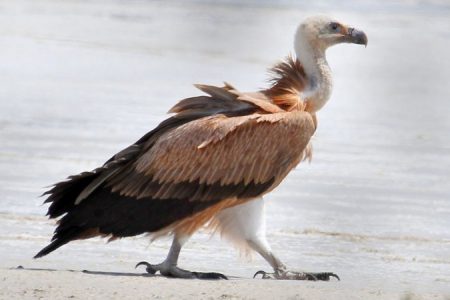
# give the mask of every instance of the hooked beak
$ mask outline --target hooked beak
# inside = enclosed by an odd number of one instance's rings
[[[362,31],[358,30],[354,28],[348,28],[348,32],[346,38],[347,42],[357,44],[361,44],[366,46],[367,47],[368,40],[366,34]]]

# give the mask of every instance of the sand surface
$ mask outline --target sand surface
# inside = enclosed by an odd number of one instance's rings
[[[0,299],[9,299],[17,297],[24,299],[177,299],[316,299],[320,300],[337,299],[363,299],[367,300],[376,299],[391,299],[412,300],[427,299],[444,300],[449,299],[438,293],[429,292],[420,294],[407,292],[403,293],[396,291],[386,291],[379,288],[372,288],[362,287],[356,290],[352,287],[340,282],[327,282],[315,283],[288,281],[275,281],[240,279],[235,279],[227,281],[207,281],[172,279],[156,276],[143,276],[133,273],[124,273],[62,270],[20,270],[2,270],[0,274],[2,285],[0,292]]]
[[[238,1],[136,1],[99,0],[95,1],[34,1],[16,0],[0,2],[0,298],[107,298],[183,297],[265,299],[275,298],[324,299],[448,299],[450,294],[450,88],[449,32],[450,6],[448,1],[386,1],[362,0],[324,1],[247,1],[244,6]],[[101,239],[74,242],[39,260],[32,260],[33,255],[49,242],[55,224],[45,218],[46,208],[39,197],[46,187],[71,175],[97,167],[112,155],[136,140],[163,120],[167,111],[177,100],[199,94],[191,83],[220,84],[225,80],[246,91],[266,86],[266,68],[292,51],[292,37],[298,22],[308,15],[325,13],[363,29],[369,37],[369,46],[343,45],[328,50],[328,59],[334,74],[334,91],[330,101],[319,114],[319,126],[313,141],[314,155],[312,164],[302,164],[272,193],[266,197],[268,238],[274,251],[289,268],[310,271],[333,271],[340,275],[342,282],[314,283],[306,282],[271,282],[250,279],[257,270],[270,270],[260,256],[248,261],[225,242],[201,230],[183,247],[179,265],[190,270],[223,272],[233,279],[226,282],[204,282],[141,277],[142,270],[133,270],[137,261],[161,262],[166,254],[171,240],[160,240],[151,244],[146,237],[129,238],[107,244]],[[26,270],[10,270],[22,265]]]

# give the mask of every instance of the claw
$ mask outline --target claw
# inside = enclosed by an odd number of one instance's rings
[[[339,281],[340,281],[340,277],[336,274],[332,273],[330,273],[329,276],[334,277]]]
[[[205,273],[199,272],[192,272],[193,275],[198,279],[221,279],[228,280],[228,279],[224,274],[212,272]]]
[[[135,267],[135,269],[142,265],[145,265],[146,267],[146,272],[150,274],[155,274],[157,270],[150,264],[148,262],[142,261],[138,263],[137,263]]]
[[[257,278],[256,277],[256,276],[261,275],[262,275],[263,278],[265,274],[266,276],[266,272],[265,272],[261,270],[257,272],[256,272],[254,276],[253,274],[253,279]]]
[[[148,267],[150,264],[148,262],[142,261],[140,262],[135,265],[135,269],[136,269],[140,266],[142,265],[146,265]]]
[[[318,280],[329,281],[330,279],[330,277],[334,277],[339,281],[340,281],[340,277],[338,275],[331,272],[325,272],[323,273],[318,273],[314,274]]]
[[[262,275],[262,278],[266,278],[265,277],[267,273],[265,271],[261,270],[259,271],[258,271],[254,274],[253,278],[256,278],[257,276],[258,275]]]

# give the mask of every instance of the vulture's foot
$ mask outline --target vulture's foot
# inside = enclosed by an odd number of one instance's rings
[[[210,272],[193,272],[179,268],[174,265],[169,265],[164,263],[153,265],[147,262],[139,262],[136,266],[136,268],[142,265],[146,266],[146,271],[150,274],[154,274],[159,271],[160,274],[166,277],[178,278],[191,279],[228,279],[226,276],[220,273]]]
[[[340,281],[339,276],[333,273],[329,272],[312,273],[306,272],[297,272],[291,271],[279,270],[273,273],[268,273],[264,271],[259,271],[255,273],[254,277],[255,279],[258,275],[262,275],[262,279],[266,279],[289,280],[300,280],[321,281],[329,281],[330,277],[334,277]]]

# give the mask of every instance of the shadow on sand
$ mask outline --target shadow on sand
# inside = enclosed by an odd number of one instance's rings
[[[10,268],[10,270],[18,270],[35,271],[39,271],[62,272],[66,272],[81,273],[93,275],[114,276],[137,277],[146,277],[165,278],[169,278],[158,274],[139,273],[117,272],[94,271],[86,270],[55,269],[43,268],[27,268],[20,265],[19,266]],[[230,279],[243,279],[243,278],[235,276],[227,276],[229,280]]]
[[[10,270],[16,270],[37,271],[46,271],[55,272],[62,271],[66,272],[83,273],[93,275],[115,276],[139,277],[161,277],[163,276],[144,273],[139,273],[117,272],[109,272],[101,271],[79,270],[61,270],[57,269],[39,268],[26,268],[20,265],[14,268],[10,268]]]

